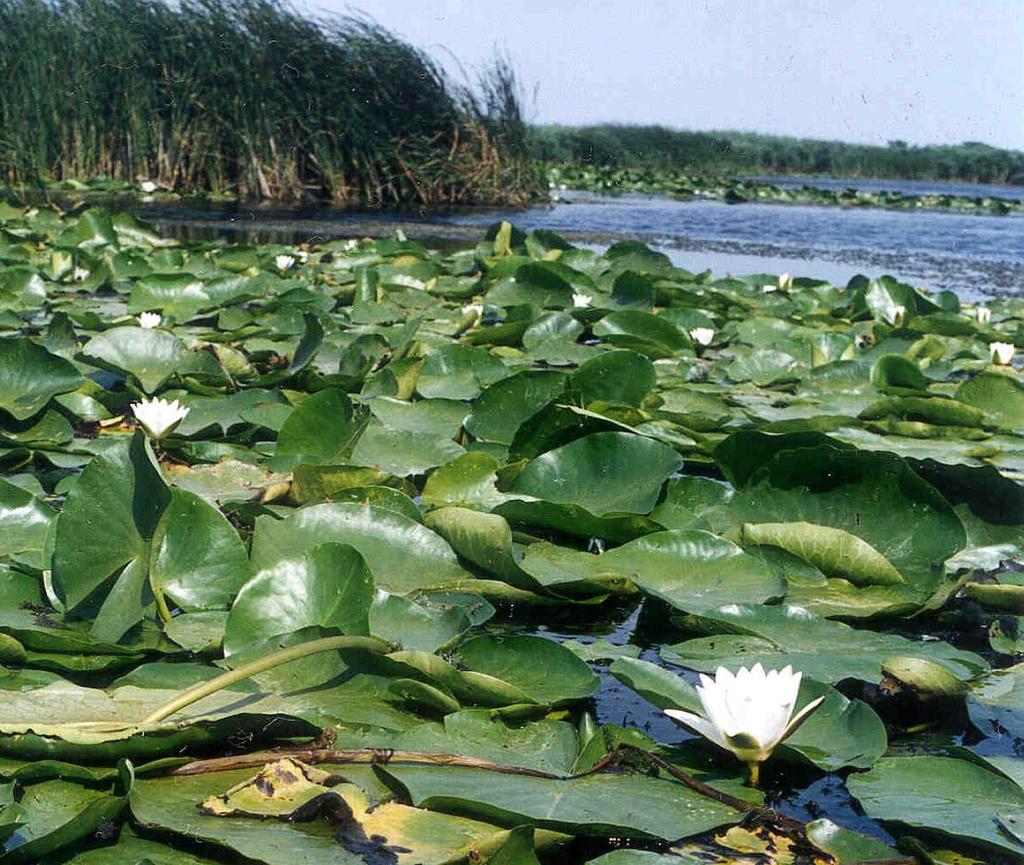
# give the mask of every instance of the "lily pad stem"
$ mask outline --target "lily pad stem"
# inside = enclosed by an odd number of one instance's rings
[[[167,623],[173,618],[165,597],[161,589],[153,585],[153,590],[154,598],[158,614],[162,622]]]
[[[360,649],[377,653],[385,653],[393,649],[389,643],[374,637],[346,636],[335,636],[291,646],[258,658],[212,679],[198,684],[181,692],[172,700],[157,709],[144,719],[143,724],[157,723],[200,700],[249,677],[309,655],[341,649]]]
[[[759,785],[759,780],[761,763],[757,762],[752,762],[746,765],[749,771],[749,777],[748,786],[756,789]]]

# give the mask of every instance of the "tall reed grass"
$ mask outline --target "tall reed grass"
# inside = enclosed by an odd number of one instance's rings
[[[101,176],[128,181],[151,180],[181,191],[233,190],[243,197],[293,198],[312,193],[345,204],[523,203],[539,190],[538,176],[530,161],[517,87],[512,69],[498,59],[474,89],[454,80],[426,55],[366,18],[306,18],[276,0],[91,0],[0,0],[0,184],[21,185]]]

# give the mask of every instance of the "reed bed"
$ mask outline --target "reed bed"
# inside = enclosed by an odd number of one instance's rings
[[[184,0],[173,5],[155,0],[0,0],[0,183],[18,187],[100,177],[133,182],[150,181],[181,192],[228,191],[245,198],[294,199],[313,194],[341,204],[525,203],[541,186],[529,156],[515,75],[507,63],[495,61],[474,88],[453,79],[428,56],[365,17],[309,18],[274,0]]]

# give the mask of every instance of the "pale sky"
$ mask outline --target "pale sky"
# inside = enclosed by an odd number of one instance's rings
[[[511,58],[529,94],[529,120],[540,123],[582,124],[603,122],[656,123],[684,129],[735,129],[883,144],[892,138],[918,143],[952,143],[970,139],[1024,150],[1024,0],[632,0],[510,0],[294,0],[299,10],[362,11],[451,67],[451,54],[471,73],[498,49]]]

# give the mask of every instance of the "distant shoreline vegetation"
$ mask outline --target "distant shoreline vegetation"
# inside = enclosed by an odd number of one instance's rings
[[[695,175],[711,176],[772,174],[1005,184],[1024,184],[1024,152],[995,148],[975,141],[954,145],[909,145],[898,140],[879,146],[731,131],[698,132],[675,130],[661,126],[603,124],[584,127],[532,126],[529,131],[530,148],[535,157],[543,162],[601,167],[670,169]]]
[[[306,18],[275,0],[183,0],[172,5],[156,0],[0,0],[0,186],[42,189],[95,178],[186,193],[227,192],[243,198],[288,200],[314,196],[340,205],[439,204],[523,204],[542,193],[541,178],[528,152],[517,86],[512,68],[499,59],[485,70],[474,88],[454,80],[426,55],[366,18]]]
[[[596,166],[567,163],[547,163],[547,174],[553,200],[559,200],[561,190],[575,190],[613,197],[628,193],[644,195],[664,195],[680,200],[702,199],[732,204],[751,203],[878,208],[900,210],[943,210],[978,214],[1001,215],[1024,211],[1024,200],[1000,196],[944,193],[910,194],[895,190],[871,191],[851,187],[842,189],[824,188],[809,182],[802,185],[781,185],[761,179],[696,175],[669,168]]]

